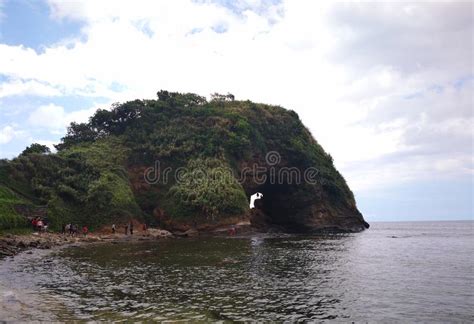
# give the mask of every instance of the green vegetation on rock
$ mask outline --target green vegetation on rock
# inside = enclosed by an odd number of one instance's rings
[[[180,181],[171,187],[169,192],[171,205],[176,207],[174,213],[176,216],[189,217],[189,215],[201,215],[212,221],[223,215],[241,215],[246,212],[247,204],[247,199],[243,187],[238,182],[221,159],[209,158],[204,159],[198,158],[189,161],[180,178]]]
[[[227,218],[248,217],[248,196],[258,190],[268,193],[263,210],[271,222],[282,225],[346,228],[356,227],[365,222],[356,208],[354,198],[344,179],[334,167],[332,159],[312,137],[295,112],[280,107],[234,100],[234,96],[214,94],[210,102],[198,95],[159,91],[157,100],[138,100],[113,105],[110,110],[100,109],[85,123],[72,123],[61,143],[57,145],[58,153],[52,153],[38,145],[32,145],[18,157],[0,164],[0,178],[5,186],[19,192],[36,204],[48,205],[48,216],[56,229],[66,222],[86,224],[93,228],[109,223],[137,218],[154,224],[163,220],[192,223],[201,222],[218,222]],[[308,168],[318,169],[318,183],[283,183],[275,187],[268,183],[256,183],[249,179],[239,182],[244,166],[255,164],[266,166],[265,156],[270,150],[280,153],[281,161],[275,168],[294,167],[303,172]],[[159,163],[161,180],[153,184],[144,180],[144,171]],[[171,170],[165,182],[163,169]],[[178,180],[175,170],[181,170]]]
[[[3,185],[0,184],[0,229],[6,229],[23,228],[28,226],[26,219],[22,216],[15,210],[15,206],[21,204],[25,204],[25,201],[16,195],[9,189]]]

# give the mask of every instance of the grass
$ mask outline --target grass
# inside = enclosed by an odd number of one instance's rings
[[[10,189],[3,185],[0,185],[0,230],[9,230],[17,228],[22,228],[27,226],[27,222],[26,218],[16,212],[14,206],[20,204],[26,204],[27,202],[23,199],[14,194]]]

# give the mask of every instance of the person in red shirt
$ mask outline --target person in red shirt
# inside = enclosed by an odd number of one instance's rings
[[[83,226],[82,231],[84,236],[87,236],[88,232],[88,227],[87,226]]]
[[[38,219],[36,223],[37,230],[40,232],[44,231],[43,230],[44,222],[40,219]]]

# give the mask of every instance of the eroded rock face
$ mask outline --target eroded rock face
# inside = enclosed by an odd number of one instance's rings
[[[332,205],[326,201],[318,199],[316,194],[313,199],[303,199],[289,193],[283,197],[277,195],[273,196],[267,193],[262,200],[256,203],[256,208],[251,211],[250,215],[250,219],[253,226],[262,231],[267,231],[272,229],[279,230],[286,232],[356,232],[369,228],[369,224],[364,220],[362,215],[356,208],[349,206],[336,206]]]
[[[268,181],[263,184],[257,184],[251,180],[247,181],[244,185],[246,191],[249,196],[254,192],[263,192],[263,199],[256,201],[256,208],[251,210],[250,217],[253,226],[262,231],[272,230],[290,232],[358,232],[370,227],[358,210],[352,195],[346,195],[332,196],[324,186],[324,179],[320,178],[314,184],[303,181],[298,183],[285,181]],[[292,165],[286,161],[281,162],[287,167],[292,167],[304,172],[298,165]],[[274,171],[278,174],[279,168]]]

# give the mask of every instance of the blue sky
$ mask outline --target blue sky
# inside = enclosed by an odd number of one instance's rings
[[[13,1],[5,1],[2,10],[4,14],[1,24],[1,30],[0,39],[2,43],[10,45],[23,45],[34,49],[41,52],[44,47],[51,45],[64,39],[64,38],[73,37],[79,35],[82,23],[73,21],[61,20],[63,21],[55,20],[50,18],[50,10],[47,2],[41,1],[19,0]]]
[[[355,193],[359,208],[368,220],[431,220],[472,219],[473,211],[473,102],[474,78],[472,62],[473,34],[472,3],[337,3],[321,1],[118,1],[0,0],[0,158],[13,158],[31,143],[37,142],[52,146],[64,135],[67,125],[73,121],[85,121],[98,108],[108,108],[113,103],[139,98],[154,98],[156,91],[162,89],[208,95],[213,92],[232,93],[238,98],[281,105],[295,110],[317,139],[329,153]]]

